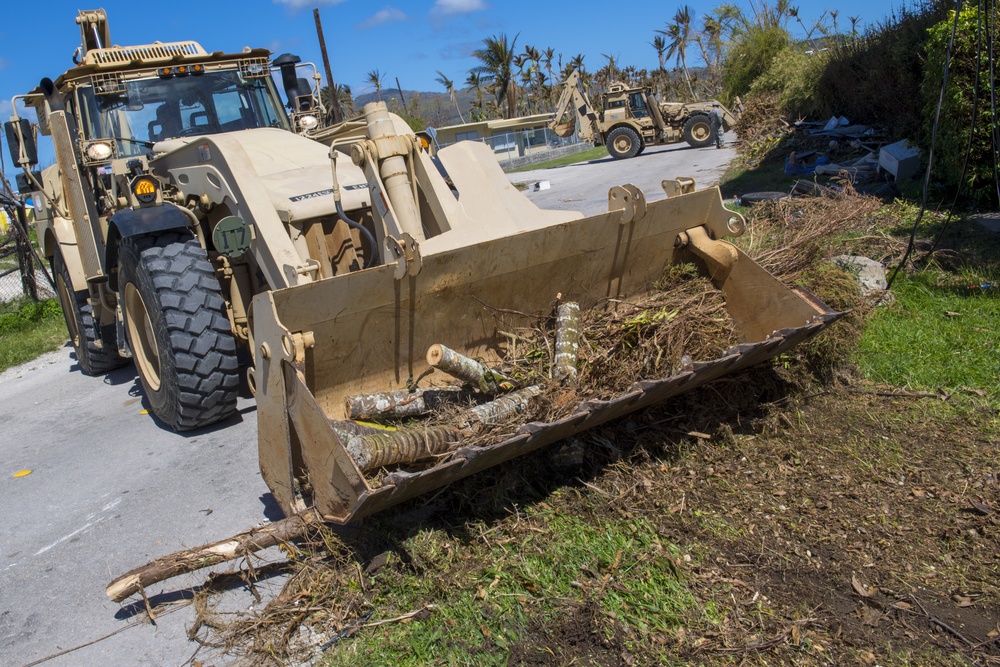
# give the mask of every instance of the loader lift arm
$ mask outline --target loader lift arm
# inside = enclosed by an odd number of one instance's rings
[[[573,71],[562,84],[562,91],[558,104],[548,127],[560,137],[570,136],[576,128],[581,140],[589,142],[597,140],[600,136],[600,130],[597,121],[597,115],[585,93],[581,91],[579,83],[579,75],[578,71]],[[570,120],[563,120],[566,116]]]

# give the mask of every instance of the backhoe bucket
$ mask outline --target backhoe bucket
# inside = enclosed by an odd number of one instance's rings
[[[806,291],[785,286],[731,244],[714,239],[743,232],[743,217],[724,208],[718,188],[681,194],[647,205],[640,190],[632,185],[611,189],[609,212],[423,255],[418,272],[390,264],[259,295],[254,303],[257,364],[253,379],[259,407],[259,444],[262,475],[286,514],[314,506],[331,522],[342,523],[359,518],[696,387],[777,355],[820,331],[839,316]],[[526,423],[487,445],[457,443],[448,454],[416,468],[381,470],[377,481],[362,471],[331,424],[345,419],[345,399],[350,395],[395,391],[409,386],[428,372],[427,349],[439,343],[485,363],[498,362],[508,341],[500,327],[511,327],[511,318],[550,313],[556,299],[576,301],[582,309],[609,308],[622,300],[650,293],[669,265],[692,262],[721,290],[739,343],[714,360],[695,360],[667,377],[638,379],[631,388],[607,400],[582,400],[566,417],[547,423]],[[691,189],[690,183],[664,182],[668,193]],[[448,384],[436,374],[424,385]]]
[[[566,138],[571,136],[575,133],[576,125],[575,120],[570,122],[559,123],[551,127],[554,133],[561,138]]]

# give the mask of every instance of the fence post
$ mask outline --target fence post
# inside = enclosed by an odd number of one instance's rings
[[[33,301],[39,300],[36,276],[34,266],[34,256],[29,233],[24,203],[20,201],[16,208],[16,219],[10,221],[15,228],[15,241],[19,266],[21,274],[22,287],[25,294]]]

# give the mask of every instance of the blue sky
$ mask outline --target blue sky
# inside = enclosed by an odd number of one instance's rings
[[[567,60],[577,53],[585,54],[585,63],[591,71],[606,64],[601,54],[614,55],[619,63],[649,68],[657,66],[656,52],[650,45],[655,29],[664,27],[682,3],[657,0],[628,0],[628,14],[613,19],[602,15],[601,8],[615,5],[606,1],[546,2],[519,0],[377,0],[266,0],[141,3],[112,0],[83,4],[65,0],[5,2],[4,19],[0,24],[0,119],[8,119],[11,96],[28,92],[44,77],[54,78],[72,65],[71,56],[79,41],[79,27],[73,22],[79,8],[104,7],[108,13],[112,42],[122,45],[167,41],[197,40],[209,51],[239,51],[245,46],[266,47],[276,54],[292,52],[322,68],[312,9],[319,7],[335,80],[350,85],[355,95],[371,90],[364,77],[374,68],[386,74],[385,87],[393,86],[397,76],[403,89],[438,91],[436,69],[461,85],[475,61],[470,55],[488,36],[505,33],[511,38],[518,34],[517,46],[552,47]],[[842,0],[834,2],[799,2],[800,13],[808,25],[827,8],[838,9],[841,31],[849,28],[848,16],[861,16],[861,27],[880,21],[905,0]],[[687,2],[698,18],[722,2]],[[750,7],[750,0],[735,0],[739,6]]]

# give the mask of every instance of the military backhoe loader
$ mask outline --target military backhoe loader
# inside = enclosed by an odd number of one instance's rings
[[[650,88],[629,88],[620,82],[611,83],[607,92],[601,94],[601,112],[596,111],[581,86],[579,72],[573,71],[562,84],[562,93],[549,126],[559,137],[568,137],[577,132],[581,140],[605,146],[613,159],[632,158],[642,153],[646,146],[669,144],[685,141],[692,147],[706,147],[715,144],[716,134],[708,117],[714,102],[679,103],[658,101]],[[721,131],[729,131],[736,121],[734,114],[720,104],[722,119]]]
[[[365,105],[363,117],[326,128],[304,121],[309,101],[279,99],[266,50],[210,54],[194,42],[111,47],[104,11],[84,11],[78,17],[83,37],[79,65],[22,97],[36,111],[40,133],[52,136],[58,163],[37,174],[33,127],[16,116],[6,127],[13,153],[43,210],[37,221],[40,245],[55,267],[59,296],[78,360],[85,373],[100,374],[132,358],[151,408],[168,427],[183,431],[223,419],[233,412],[241,367],[257,400],[259,460],[264,479],[287,515],[311,508],[329,522],[347,522],[777,355],[822,329],[839,315],[803,290],[787,288],[722,237],[742,234],[745,219],[724,207],[718,188],[696,191],[690,179],[663,181],[667,198],[652,202],[631,184],[610,187],[608,212],[593,216],[539,209],[512,186],[485,145],[464,141],[429,155],[407,125],[380,103]],[[655,292],[666,270],[682,263],[692,265],[723,294],[737,344],[715,359],[687,359],[661,376],[634,377],[631,387],[572,403],[554,419],[529,421],[485,440],[471,437],[460,419],[433,443],[410,441],[405,433],[394,460],[358,448],[391,433],[358,421],[349,405],[359,396],[421,406],[435,415],[431,393],[453,389],[471,410],[505,401],[517,410],[549,389],[500,372],[519,325],[571,304],[585,315],[612,311],[627,300]],[[443,376],[445,359],[479,370],[478,383]],[[571,382],[580,361],[565,352],[561,382]],[[589,345],[578,338],[556,344],[562,352]]]

